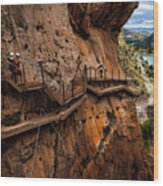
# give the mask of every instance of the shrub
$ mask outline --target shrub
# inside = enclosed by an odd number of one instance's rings
[[[107,116],[109,120],[111,120],[115,118],[114,111],[112,112],[107,112]]]
[[[9,125],[7,126],[12,125],[13,125],[19,122],[20,120],[20,112],[15,112],[17,113],[13,113],[12,115],[7,115],[3,118],[2,119],[2,124],[5,125]]]
[[[150,119],[149,119],[145,121],[141,127],[142,129],[143,134],[143,138],[147,140],[151,138],[152,136],[152,123]]]
[[[135,86],[139,86],[139,82],[136,78],[135,80],[134,78],[133,83]]]
[[[141,126],[142,134],[144,142],[144,146],[147,147],[149,146],[149,141],[153,139],[153,121],[151,119],[147,119]]]
[[[141,93],[142,96],[143,94],[144,96],[145,92],[142,88]]]
[[[147,113],[149,118],[153,121],[154,119],[154,106],[153,105],[149,105],[147,108]]]
[[[135,68],[137,71],[138,67],[137,64],[135,64]]]

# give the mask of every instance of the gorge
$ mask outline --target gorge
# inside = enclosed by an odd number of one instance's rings
[[[71,178],[131,180],[153,180],[153,163],[151,155],[144,151],[144,145],[141,128],[137,117],[134,94],[122,87],[115,92],[104,95],[96,95],[95,92],[100,90],[109,86],[118,86],[127,84],[125,74],[119,62],[118,49],[118,36],[122,28],[133,12],[138,6],[137,2],[122,2],[117,3],[95,3],[89,4],[85,3],[73,4],[33,5],[2,6],[1,15],[2,13],[2,73],[5,72],[4,63],[9,51],[19,51],[21,55],[22,60],[33,63],[39,59],[47,60],[43,66],[45,73],[45,85],[52,91],[58,91],[62,80],[67,90],[71,89],[70,83],[76,76],[79,80],[72,85],[82,87],[82,95],[72,100],[71,105],[66,105],[59,110],[57,110],[63,102],[59,102],[59,96],[52,102],[45,91],[34,93],[34,92],[21,94],[9,85],[2,94],[4,98],[4,108],[2,108],[2,116],[13,114],[15,109],[20,113],[20,117],[23,118],[23,113],[28,112],[32,113],[28,120],[35,118],[36,112],[33,108],[43,108],[47,112],[56,111],[56,116],[61,115],[59,119],[42,126],[14,135],[2,140],[2,176],[7,177]],[[102,64],[107,71],[108,76],[114,72],[114,78],[120,80],[121,76],[125,81],[113,83],[103,84],[99,83],[98,87],[92,83],[94,90],[85,88],[85,84],[81,83],[85,67],[90,68],[90,67],[97,68]],[[35,79],[41,79],[41,74],[33,66],[33,73],[30,69],[26,77],[26,81],[30,80],[31,76]],[[67,107],[72,111],[65,118],[63,113]],[[75,107],[74,105],[78,100],[80,104]],[[6,127],[2,121],[2,130]],[[27,102],[22,107],[23,99]],[[76,75],[80,68],[81,74]]]

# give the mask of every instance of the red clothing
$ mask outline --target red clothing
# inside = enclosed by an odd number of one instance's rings
[[[20,63],[19,59],[15,58],[14,57],[14,61],[13,61],[16,72],[20,72],[21,71],[20,67]]]

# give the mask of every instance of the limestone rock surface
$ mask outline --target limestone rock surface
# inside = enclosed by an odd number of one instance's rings
[[[111,95],[101,98],[88,94],[86,101],[71,115],[66,120],[51,124],[41,128],[27,132],[6,140],[2,142],[2,176],[37,177],[64,178],[82,178],[105,179],[138,179],[140,180],[153,179],[153,174],[152,166],[146,165],[143,155],[143,143],[140,125],[137,119],[135,104],[134,100],[126,94],[121,98],[120,94]],[[108,72],[120,70],[123,75],[119,60],[117,48],[118,46],[117,38],[122,27],[129,18],[139,3],[102,3],[88,4],[84,3],[80,4],[36,5],[2,6],[2,57],[5,57],[9,51],[20,52],[23,60],[27,60],[43,58],[50,62],[43,65],[46,72],[46,84],[53,89],[58,89],[59,74],[61,74],[64,82],[68,84],[75,75],[76,71],[79,67],[82,69],[84,65],[96,67],[102,62]],[[19,99],[15,104],[20,104]],[[37,142],[37,135],[39,137]]]

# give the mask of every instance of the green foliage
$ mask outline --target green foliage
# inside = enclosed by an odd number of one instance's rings
[[[154,121],[154,106],[153,105],[149,105],[147,108],[147,114],[149,118],[153,121]]]
[[[149,78],[154,78],[154,69],[152,65],[151,64],[146,72]]]
[[[139,82],[136,78],[135,80],[134,78],[133,83],[135,86],[139,86]]]
[[[142,133],[144,142],[144,146],[147,148],[148,148],[150,140],[152,140],[153,136],[153,121],[151,119],[147,119],[141,126]]]
[[[111,120],[115,118],[115,116],[114,111],[112,112],[107,112],[107,116],[109,120]]]
[[[15,112],[17,113],[13,113],[12,115],[6,115],[6,116],[2,118],[2,124],[7,126],[17,124],[20,120],[20,112]]]
[[[147,91],[144,80],[142,78],[142,73],[141,68],[138,64],[138,58],[136,57],[140,56],[142,60],[142,64],[144,68],[145,72],[149,69],[149,65],[147,61],[147,64],[143,59],[142,55],[139,54],[146,53],[146,49],[142,49],[138,48],[137,49],[133,46],[126,44],[127,45],[122,44],[124,45],[119,46],[119,50],[120,62],[124,71],[128,77],[130,77],[133,79],[130,85],[133,89],[137,89],[137,88],[141,91],[142,95],[146,96],[147,92]],[[151,81],[152,79],[152,74],[150,70],[147,76],[150,76]],[[150,67],[150,68],[152,71],[152,67]]]
[[[152,72],[154,69],[153,65],[150,65],[149,68]]]
[[[138,65],[136,63],[135,65],[135,69],[137,70],[138,69]]]
[[[151,36],[147,36],[142,39],[138,38],[139,37],[135,37],[135,39],[131,38],[132,39],[126,39],[126,41],[128,44],[132,44],[136,49],[136,50],[141,49],[146,49],[148,53],[152,53],[154,48],[154,44],[153,46],[154,40],[154,34],[149,35]]]
[[[141,93],[141,95],[144,95],[145,92],[142,88]]]

